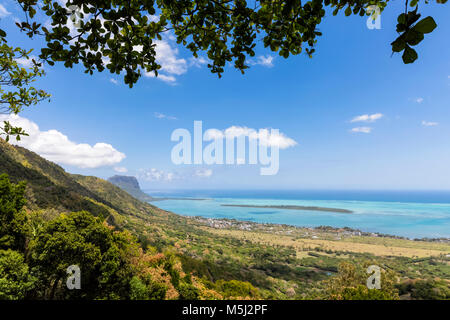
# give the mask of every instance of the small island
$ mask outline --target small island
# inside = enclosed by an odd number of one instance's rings
[[[279,209],[298,210],[319,211],[327,212],[346,213],[353,213],[353,211],[345,209],[335,208],[318,207],[314,206],[309,206],[287,205],[248,205],[228,204],[223,204],[220,206],[229,207],[233,207],[254,208],[264,208]]]
[[[151,201],[152,202],[158,201],[171,200],[184,200],[201,201],[210,200],[212,199],[202,198],[191,198],[173,197],[153,197]]]

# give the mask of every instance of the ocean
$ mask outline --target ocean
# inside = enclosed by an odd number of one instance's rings
[[[159,208],[182,215],[212,218],[225,218],[264,223],[272,223],[311,227],[323,226],[340,227],[348,227],[367,232],[374,232],[412,238],[450,238],[450,191],[424,191],[285,191],[279,191],[261,190],[257,191],[221,190],[188,190],[166,191],[145,190],[148,194],[157,197],[202,199],[204,200],[171,199],[152,202]],[[238,207],[227,207],[222,205],[241,205],[272,206],[295,205],[345,209],[354,212],[350,213],[264,208]]]

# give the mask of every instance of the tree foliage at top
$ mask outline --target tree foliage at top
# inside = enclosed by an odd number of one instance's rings
[[[41,89],[36,88],[32,84],[40,77],[44,75],[42,64],[34,59],[30,55],[33,50],[27,50],[17,47],[9,46],[6,39],[6,33],[0,29],[0,114],[18,114],[24,107],[28,107],[37,103],[50,97],[48,93]],[[21,136],[27,135],[22,128],[13,126],[8,121],[4,121],[2,126],[0,126],[0,136],[5,136],[5,140],[9,142],[10,136],[15,136],[18,141]],[[19,63],[28,64],[28,66],[24,66]]]
[[[363,16],[368,15],[367,6],[377,6],[381,11],[387,6],[388,0],[311,0],[302,2],[298,0],[257,0],[250,2],[243,0],[80,0],[59,1],[45,0],[40,8],[37,0],[16,0],[26,14],[26,21],[16,24],[31,37],[38,34],[45,36],[46,46],[42,49],[40,57],[52,65],[56,62],[63,62],[66,67],[71,67],[75,64],[83,64],[86,74],[107,69],[112,73],[119,74],[124,71],[124,80],[131,88],[144,72],[153,72],[157,75],[161,67],[156,60],[155,41],[161,40],[164,33],[170,31],[175,35],[177,42],[191,51],[194,57],[198,57],[198,52],[206,52],[210,62],[208,66],[213,73],[222,74],[227,63],[232,62],[236,68],[243,72],[248,68],[247,58],[255,55],[255,48],[259,40],[267,48],[285,58],[305,52],[310,57],[315,51],[315,45],[321,33],[318,28],[326,14],[326,8],[331,8],[334,16],[343,10],[346,16],[355,15]],[[418,0],[406,0],[404,13],[400,14],[397,27],[398,37],[392,44],[393,52],[403,52],[403,63],[413,63],[417,58],[417,52],[412,48],[424,39],[423,35],[435,29],[436,23],[432,17],[427,17],[419,21],[420,16],[417,12]],[[37,12],[42,12],[51,18],[51,27],[45,27],[40,23],[35,21]],[[415,10],[408,12],[408,4]],[[437,0],[438,4],[447,0]]]

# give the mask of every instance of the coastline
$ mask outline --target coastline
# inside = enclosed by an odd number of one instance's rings
[[[198,215],[185,215],[158,207],[161,210],[169,212],[178,216],[186,218],[206,226],[217,229],[223,229],[249,231],[254,231],[272,233],[275,229],[277,234],[291,235],[295,232],[305,230],[321,232],[325,232],[338,235],[344,234],[346,236],[357,237],[385,238],[411,241],[434,242],[450,243],[450,237],[439,237],[435,238],[431,237],[408,237],[392,234],[377,232],[372,232],[346,226],[342,227],[335,227],[327,225],[315,226],[302,226],[291,224],[267,222],[257,222],[243,219],[229,218],[206,217]],[[186,199],[177,198],[169,200],[197,200],[195,199]],[[231,207],[241,207],[238,205],[228,205]],[[312,238],[314,239],[314,234],[312,234]],[[206,199],[198,199],[201,200],[208,200]],[[333,239],[337,240],[341,239]]]
[[[348,227],[316,226],[318,227],[299,226],[287,224],[269,223],[263,223],[245,220],[221,218],[208,218],[200,216],[187,216],[173,213],[216,229],[233,229],[245,231],[254,231],[290,235],[292,236],[295,231],[302,231],[307,230],[311,231],[324,232],[332,234],[343,234],[347,236],[382,238],[386,238],[411,241],[435,242],[450,243],[450,238],[429,238],[425,237],[421,238],[411,238],[395,235],[376,232],[370,232]],[[336,241],[341,239],[332,239]]]
[[[271,197],[263,198],[253,198],[233,197],[229,195],[218,197],[209,197],[213,194],[184,194],[174,196],[162,194],[161,198],[169,201],[152,202],[162,209],[184,216],[199,216],[216,220],[227,219],[233,219],[263,224],[289,225],[299,227],[311,227],[330,226],[337,229],[344,228],[355,230],[363,230],[367,233],[374,233],[408,239],[450,239],[449,229],[450,203],[437,204],[433,203],[397,202],[372,201],[363,199],[353,200],[301,200]],[[196,199],[209,201],[191,201]]]

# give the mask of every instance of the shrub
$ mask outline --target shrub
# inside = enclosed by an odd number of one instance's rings
[[[36,279],[30,275],[28,266],[24,261],[23,255],[17,251],[9,250],[0,250],[0,300],[10,300],[23,299],[26,295],[34,286]]]

